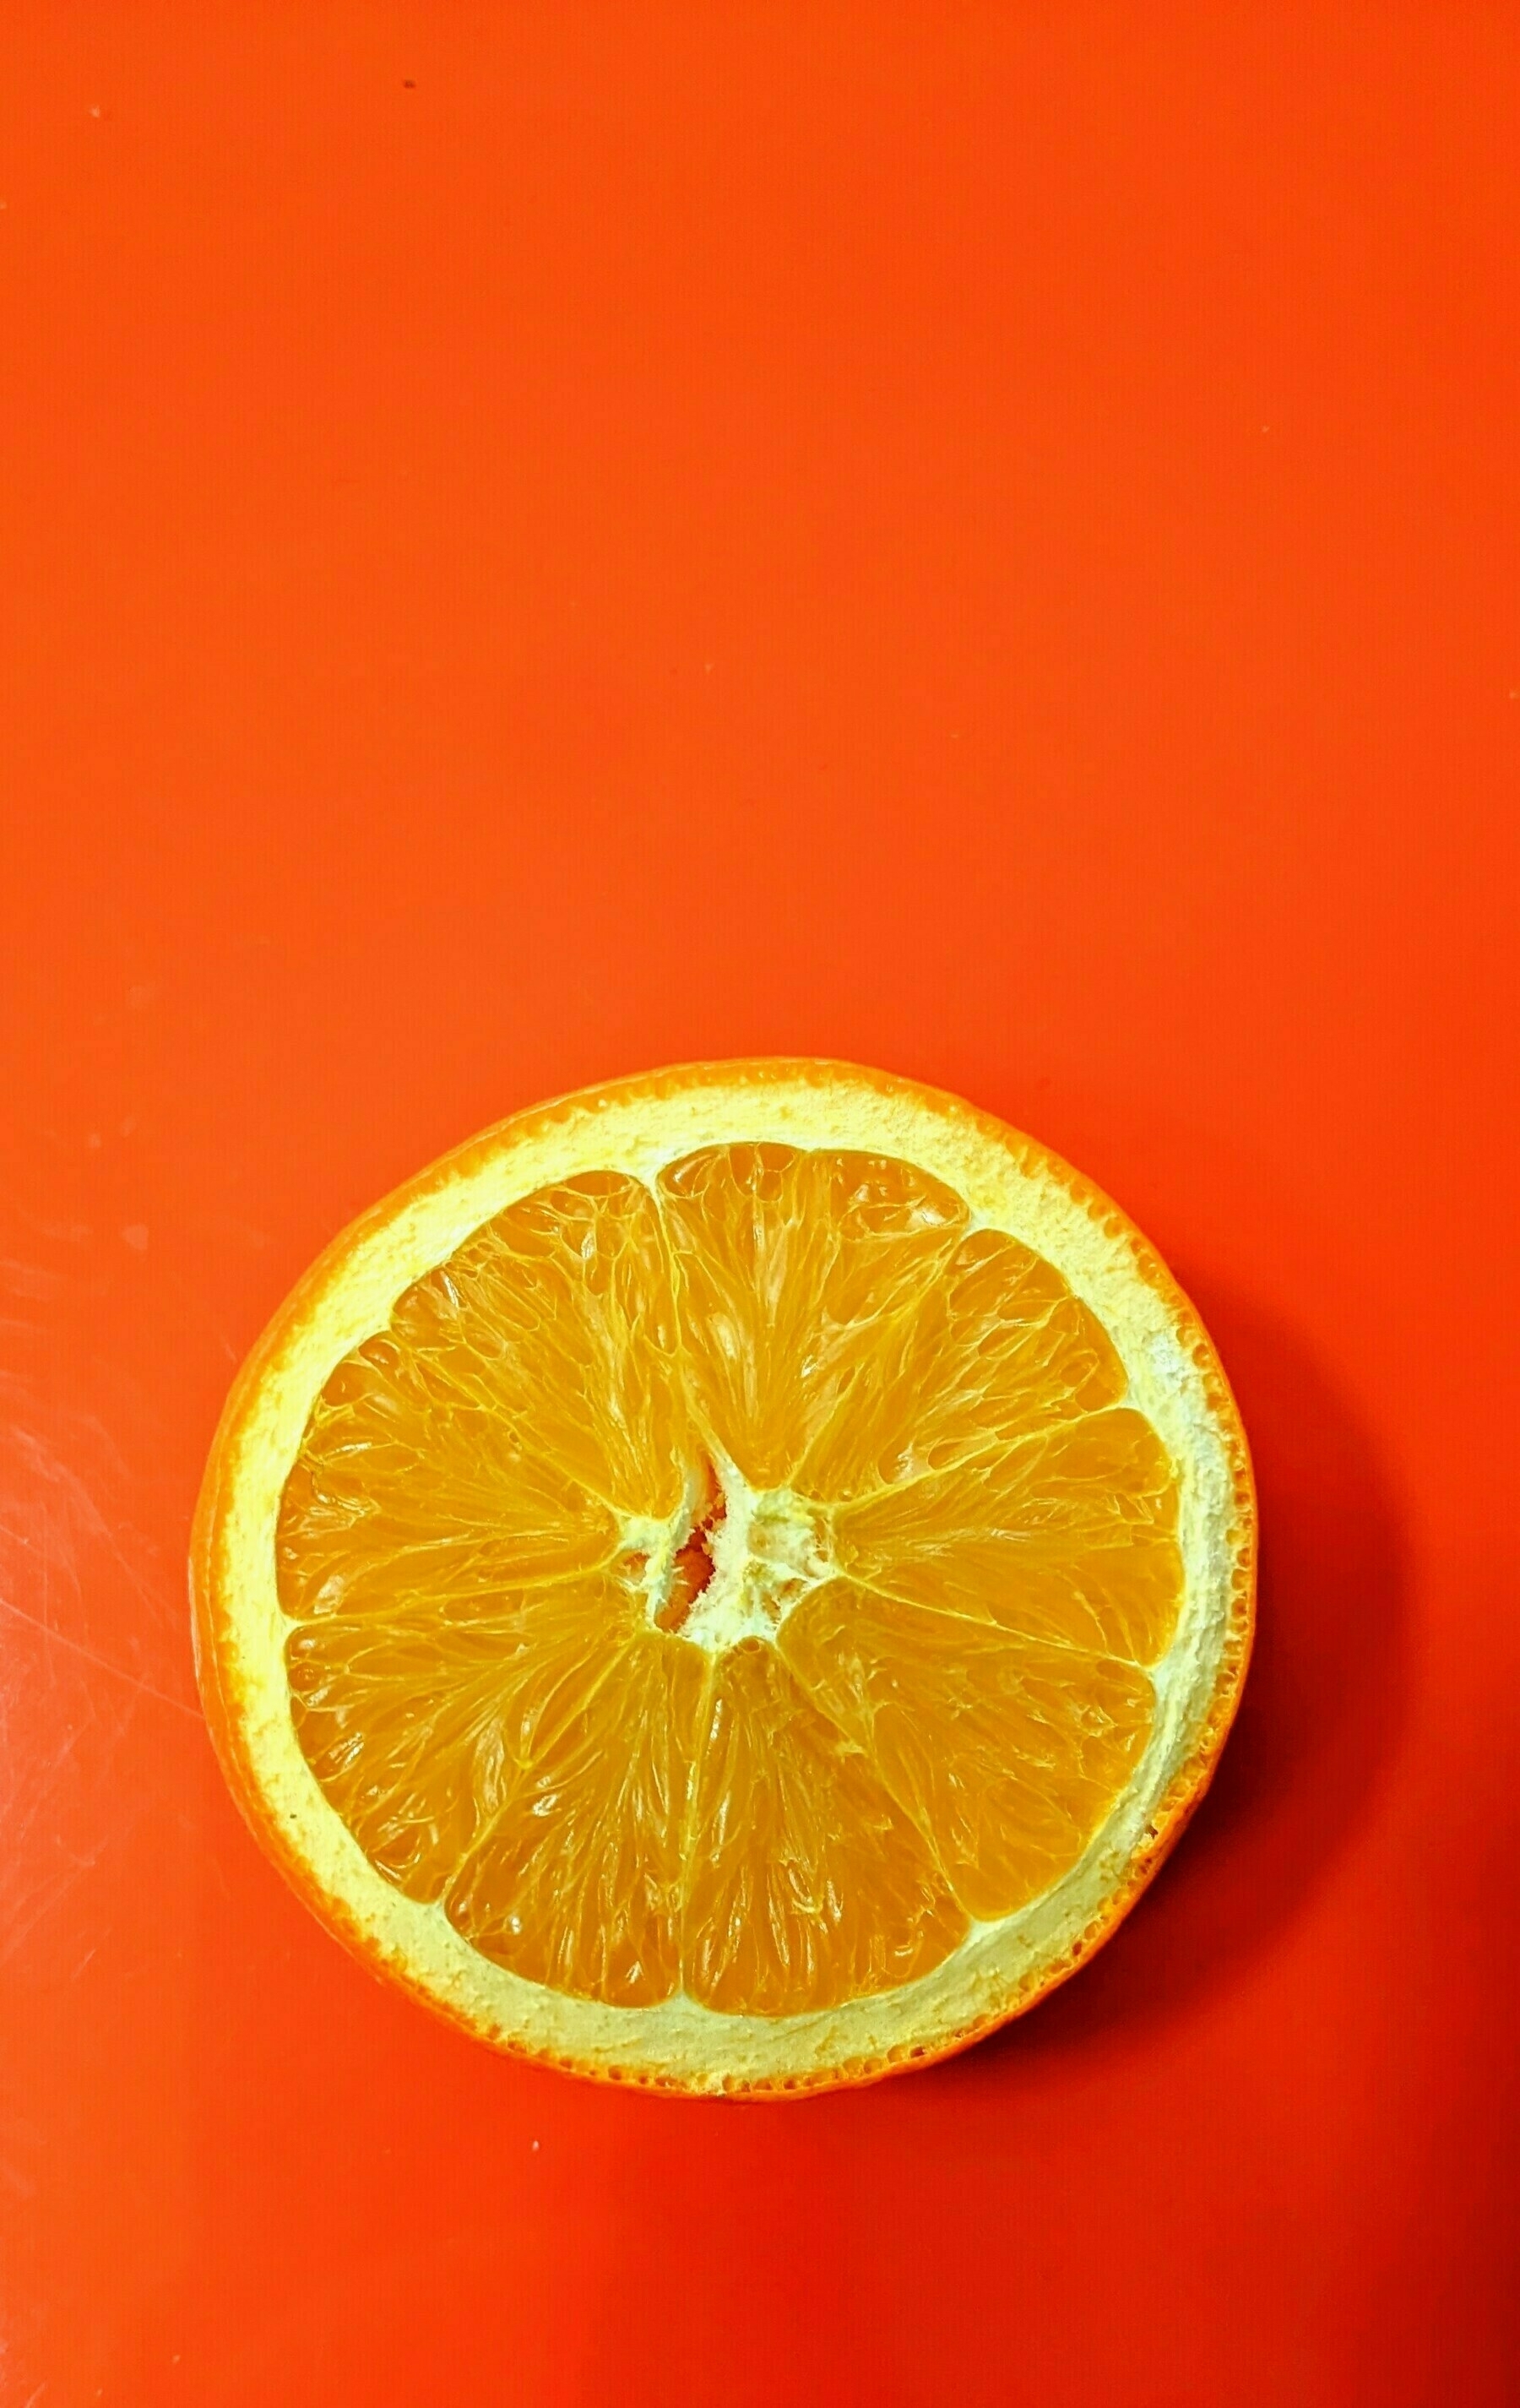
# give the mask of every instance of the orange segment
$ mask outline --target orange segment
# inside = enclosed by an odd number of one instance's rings
[[[891,1485],[997,1442],[1011,1445],[1047,1423],[1098,1410],[1122,1398],[1126,1383],[1124,1368],[1100,1323],[1053,1268],[1012,1237],[982,1229],[964,1239],[944,1262],[941,1276],[921,1283],[911,1312],[898,1323],[882,1323],[871,1334],[871,1378],[847,1398],[810,1445],[798,1480],[813,1495],[842,1499]]]
[[[679,1269],[681,1326],[693,1395],[715,1442],[754,1488],[775,1488],[790,1482],[818,1435],[864,1398],[897,1316],[911,1312],[946,1261],[967,1217],[961,1198],[909,1164],[892,1160],[776,1146],[727,1146],[695,1154],[665,1170],[659,1196]]]
[[[692,1996],[718,2010],[777,2016],[825,2008],[911,1980],[937,1965],[963,1937],[966,1925],[927,1841],[890,1796],[866,1755],[809,1700],[774,1648],[749,1639],[718,1657],[706,1719],[693,1828],[685,1928],[685,1980]]]
[[[489,1356],[466,1365],[387,1334],[366,1341],[340,1364],[322,1390],[282,1495],[277,1536],[280,1602],[292,1614],[382,1611],[409,1598],[486,1608],[502,1591],[538,1579],[569,1576],[605,1565],[617,1547],[618,1524],[611,1511],[529,1447],[522,1424],[501,1409]]]
[[[562,1182],[501,1212],[403,1298],[391,1323],[398,1344],[450,1393],[484,1408],[531,1455],[619,1512],[653,1516],[670,1513],[680,1498],[690,1448],[681,1385],[675,1363],[676,1326],[668,1257],[652,1196],[638,1180],[609,1174]]]
[[[530,1981],[615,2006],[643,2006],[667,1999],[680,1986],[684,1853],[693,1761],[709,1660],[694,1646],[637,1628],[623,1638],[577,1716],[551,1730],[518,1773],[502,1808],[455,1879],[446,1901],[450,1919],[476,1948]]]
[[[430,1900],[441,1895],[518,1782],[568,1722],[584,1714],[589,1698],[604,1675],[606,1648],[625,1622],[625,1601],[609,1582],[594,1578],[496,1598],[482,1609],[412,1606],[395,1612],[321,1616],[295,1628],[284,1651],[299,1742],[327,1798],[377,1868],[412,1897]]]
[[[991,1453],[839,1508],[832,1525],[839,1570],[898,1599],[992,1622],[1033,1637],[1151,1664],[1163,1653],[1174,1630],[1183,1593],[1183,1563],[1175,1534],[1178,1500],[1174,1470],[1153,1427],[1132,1409],[1116,1409],[1061,1425],[1000,1454]]]
[[[1081,1855],[1135,1766],[1151,1727],[1154,1696],[1148,1677],[1134,1666],[963,1624],[948,1632],[941,1615],[879,1598],[837,1581],[814,1592],[781,1629],[779,1648],[811,1699],[870,1758],[890,1794],[929,1839],[961,1904],[979,1920],[1000,1919],[1043,1893]]]

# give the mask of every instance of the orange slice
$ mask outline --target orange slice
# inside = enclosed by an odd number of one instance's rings
[[[707,2092],[793,2091],[867,2078],[944,2055],[1030,2004],[1093,1952],[1148,1880],[1205,1786],[1238,1699],[1253,1627],[1255,1510],[1244,1435],[1212,1346],[1157,1257],[1109,1201],[1035,1142],[954,1099],[883,1075],[824,1062],[703,1065],[611,1084],[519,1116],[444,1159],[342,1235],[287,1300],[236,1383],[210,1457],[194,1537],[193,1588],[202,1692],[228,1778],[257,1835],[315,1910],[372,1965],[485,2040],[589,2074]]]

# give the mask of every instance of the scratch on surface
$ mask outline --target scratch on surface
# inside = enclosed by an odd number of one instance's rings
[[[57,1295],[63,1283],[61,1275],[44,1267],[7,1257],[0,1260],[0,1283],[13,1296],[19,1298],[37,1302],[50,1301]]]
[[[121,1857],[152,1799],[141,1785],[120,1779],[122,1752],[153,1747],[146,1732],[133,1739],[146,1701],[200,1727],[194,1690],[176,1695],[184,1635],[182,1593],[165,1581],[162,1549],[128,1510],[161,1475],[142,1469],[154,1444],[155,1417],[132,1388],[111,1390],[113,1411],[133,1435],[131,1461],[105,1418],[53,1390],[64,1372],[44,1282],[29,1278],[24,1247],[0,1245],[0,1301],[36,1312],[36,1325],[0,1326],[0,1342],[23,1361],[0,1364],[0,1955],[6,1980],[56,1981],[88,1974],[95,1930],[81,1931],[66,1902],[110,1859]],[[0,2155],[0,2199],[10,2175]],[[154,1725],[161,1753],[170,1727]]]
[[[32,1935],[51,1913],[76,1889],[86,1872],[92,1870],[99,1856],[84,1863],[76,1863],[57,1880],[47,1885],[39,1885],[32,1891],[27,1913],[7,1912],[4,1941],[0,1944],[0,1970],[22,1958]]]
[[[136,1694],[157,1702],[195,1721],[200,1719],[197,1708],[157,1688],[151,1682],[92,1650],[88,1646],[16,1604],[13,1600],[0,1597],[0,1610],[39,1633],[55,1645],[125,1684]]]
[[[91,1488],[28,1417],[7,1413],[0,1426],[7,1445],[32,1476],[30,1496],[19,1487],[10,1494],[13,1506],[29,1514],[36,1526],[33,1537],[12,1527],[0,1527],[0,1534],[35,1550],[46,1583],[58,1571],[65,1589],[78,1594],[79,1563],[90,1542],[103,1544],[145,1605],[159,1601],[141,1575],[122,1540],[136,1535],[126,1523],[112,1527]],[[127,1474],[109,1430],[93,1414],[75,1414],[69,1426],[69,1437],[97,1452],[103,1475],[120,1487]],[[25,1394],[23,1383],[0,1371],[0,1401],[14,1393],[21,1403]]]
[[[124,1846],[140,1810],[136,1795],[114,1786],[114,1766],[145,1700],[198,1725],[197,1707],[116,1656],[168,1638],[168,1599],[154,1570],[152,1543],[115,1507],[133,1479],[108,1428],[94,1414],[52,1404],[27,1377],[0,1370],[0,1964],[48,1962],[36,1957],[37,1935],[108,1850]],[[91,1623],[108,1609],[112,1619],[103,1633]]]

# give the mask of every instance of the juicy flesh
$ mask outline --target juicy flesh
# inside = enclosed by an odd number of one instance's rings
[[[668,1166],[652,1187],[611,1172],[547,1189],[505,1211],[401,1297],[385,1330],[347,1355],[323,1389],[283,1495],[277,1550],[298,1741],[327,1798],[373,1864],[406,1894],[439,1906],[473,1946],[529,1980],[614,2005],[647,2006],[681,1991],[715,2011],[778,2015],[825,2008],[925,1974],[980,1922],[1004,1918],[1047,1890],[1081,1856],[1135,1771],[1154,1712],[1151,1668],[1168,1646],[1182,1598],[1175,1474],[1100,1325],[1049,1264],[1007,1235],[973,1228],[962,1199],[905,1162],[842,1153],[724,1145]]]

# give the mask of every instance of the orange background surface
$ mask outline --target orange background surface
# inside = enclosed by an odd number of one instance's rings
[[[863,2402],[918,2408],[1483,2408],[1520,2397],[1513,2343],[1516,1646],[1514,848],[1520,689],[1517,16],[1506,7],[33,7],[7,9],[0,92],[5,1045],[0,1512],[1,2399],[13,2407]],[[1099,1962],[1022,2025],[936,2072],[803,2105],[736,2108],[601,2092],[492,2057],[371,1982],[285,1893],[225,1797],[194,1701],[182,1568],[196,1480],[233,1367],[304,1265],[351,1215],[455,1140],[541,1096],[662,1061],[761,1050],[841,1054],[959,1090],[1066,1152],[1130,1209],[1198,1298],[1237,1383],[1259,1463],[1267,1550],[1258,1662],[1215,1792],[1169,1869]]]

